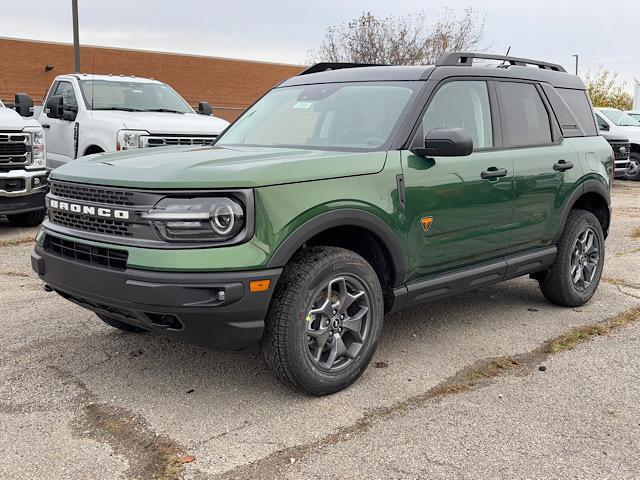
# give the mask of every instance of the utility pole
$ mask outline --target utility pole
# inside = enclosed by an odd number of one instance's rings
[[[80,74],[80,51],[79,38],[78,15],[78,5],[77,0],[72,0],[73,31],[74,50],[75,58],[75,72]]]
[[[578,54],[577,54],[573,55],[572,55],[575,59],[575,74],[578,75],[579,56]]]

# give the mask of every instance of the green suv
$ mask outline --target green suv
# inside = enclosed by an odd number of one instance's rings
[[[434,66],[406,67],[318,64],[272,89],[223,132],[213,146],[172,147],[87,156],[53,171],[47,200],[48,218],[37,238],[31,265],[48,286],[65,298],[95,312],[106,324],[130,332],[152,331],[214,348],[237,348],[260,340],[266,364],[281,380],[308,394],[321,395],[339,391],[358,379],[373,357],[386,313],[527,274],[539,282],[543,295],[555,304],[572,307],[588,302],[597,288],[603,267],[605,240],[610,221],[610,188],[613,169],[612,148],[597,132],[589,98],[580,79],[557,65],[520,58],[453,52],[442,57]],[[476,58],[484,59],[485,66],[473,65]]]

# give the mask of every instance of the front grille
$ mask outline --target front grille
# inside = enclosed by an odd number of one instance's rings
[[[146,147],[173,146],[181,145],[186,146],[192,145],[201,146],[209,146],[218,136],[189,137],[177,136],[150,136],[146,138]]]
[[[0,167],[7,167],[20,166],[28,164],[30,160],[31,147],[29,144],[29,139],[28,135],[20,133],[0,133]]]
[[[43,246],[44,250],[65,258],[84,263],[116,270],[122,270],[126,269],[128,254],[127,250],[121,250],[95,246],[73,241],[67,240],[50,235],[46,235]]]
[[[610,141],[610,144],[614,152],[615,160],[628,160],[631,152],[631,147],[630,143],[626,142],[622,142]],[[621,151],[624,147],[624,151]]]
[[[109,205],[130,206],[134,205],[133,197],[134,193],[130,191],[93,186],[55,181],[51,181],[51,192],[54,196],[82,201]]]
[[[110,235],[132,237],[131,224],[115,220],[95,217],[83,216],[85,215],[65,211],[49,210],[49,216],[51,221],[60,225],[70,228]]]

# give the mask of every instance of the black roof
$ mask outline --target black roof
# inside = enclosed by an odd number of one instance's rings
[[[433,66],[357,66],[353,64],[322,64],[314,65],[297,76],[283,82],[278,86],[289,86],[326,83],[381,81],[409,81],[432,80],[439,81],[443,79],[456,76],[532,80],[546,82],[555,87],[585,90],[585,86],[580,78],[575,75],[566,73],[562,67],[555,64],[520,58],[461,52],[444,54]],[[473,58],[487,58],[495,60],[503,60],[505,64],[498,66],[473,66]]]

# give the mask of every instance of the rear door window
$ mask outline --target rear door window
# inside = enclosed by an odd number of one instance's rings
[[[552,143],[552,134],[549,114],[535,84],[516,82],[497,82],[503,133],[503,142],[505,147],[516,147],[546,145]]]
[[[586,136],[593,136],[597,135],[593,112],[591,105],[586,92],[582,90],[578,90],[562,88],[557,88],[556,90],[560,95],[572,111],[578,121]]]

